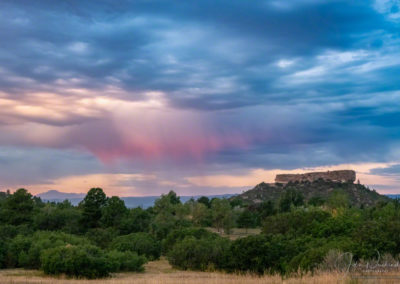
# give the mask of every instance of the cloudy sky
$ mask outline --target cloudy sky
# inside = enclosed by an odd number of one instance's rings
[[[334,169],[356,169],[360,181],[383,193],[400,193],[400,0],[353,1],[305,0],[222,1],[216,0],[188,1],[52,1],[13,1],[1,0],[0,5],[0,189],[27,187],[33,194],[53,189],[71,192],[86,192],[90,187],[101,186],[110,195],[132,196],[157,195],[172,189],[181,195],[235,193],[252,187],[261,181],[272,182],[276,173]]]

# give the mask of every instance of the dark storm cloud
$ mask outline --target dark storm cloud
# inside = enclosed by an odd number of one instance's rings
[[[54,178],[58,178],[71,175],[75,175],[96,173],[104,168],[97,163],[96,159],[88,155],[84,155],[75,151],[67,151],[51,150],[44,148],[4,147],[0,147],[0,190],[4,190],[6,186],[15,187],[22,185],[30,185],[51,182]]]
[[[193,145],[203,137],[211,139],[199,143],[192,152],[205,148],[203,161],[209,165],[208,172],[248,168],[283,169],[355,162],[386,162],[398,159],[400,115],[400,48],[398,3],[394,1],[328,1],[308,0],[286,1],[102,1],[5,1],[0,2],[0,106],[13,106],[13,110],[0,109],[0,125],[19,124],[23,122],[55,126],[63,135],[56,142],[46,143],[39,139],[42,146],[59,149],[77,148],[84,149],[105,160],[117,158],[135,159],[142,156],[148,137],[144,134],[139,145],[133,136],[127,141],[120,124],[141,124],[135,120],[114,121],[110,110],[92,113],[96,101],[82,102],[78,99],[97,95],[128,101],[146,101],[146,92],[162,91],[169,110],[199,114],[204,122],[193,125],[202,129],[189,133],[196,139],[179,139]],[[32,140],[20,138],[24,135],[0,132],[0,144],[29,146]],[[168,152],[178,151],[172,145],[176,140],[149,133],[154,145],[168,145]],[[51,102],[41,97],[29,103],[31,93],[56,93]],[[71,112],[57,105],[59,98],[71,97]],[[82,173],[91,173],[101,165],[94,163],[82,168]],[[235,138],[237,143],[219,142],[230,135]],[[74,163],[65,163],[65,173],[77,167]],[[42,109],[56,108],[51,117]],[[71,89],[85,90],[91,94],[71,92]],[[57,154],[54,159],[69,160]],[[236,147],[244,140],[245,147]],[[148,130],[136,127],[137,132]],[[2,163],[12,159],[3,157]],[[170,168],[160,161],[161,167]],[[135,164],[135,171],[142,166]],[[29,109],[32,105],[41,109]]]
[[[0,51],[2,65],[11,75],[32,79],[33,82],[20,82],[17,87],[5,76],[0,83],[5,89],[19,91],[25,87],[29,90],[33,88],[49,88],[49,84],[58,79],[80,78],[79,86],[100,89],[106,84],[112,84],[114,78],[125,90],[159,90],[168,91],[171,104],[180,107],[207,109],[235,108],[250,104],[266,103],[271,99],[287,98],[279,87],[273,86],[282,74],[275,64],[279,59],[287,57],[299,57],[304,61],[300,68],[313,64],[315,55],[327,49],[344,50],[367,45],[371,33],[382,30],[389,33],[395,28],[366,1],[299,1],[285,5],[272,1],[255,1],[250,5],[245,1],[202,1],[201,5],[187,2],[181,3],[172,3],[168,1],[123,1],[116,4],[109,1],[83,2],[67,1],[57,2],[51,1],[25,2],[3,1],[2,5],[2,17],[1,34],[4,42]]]

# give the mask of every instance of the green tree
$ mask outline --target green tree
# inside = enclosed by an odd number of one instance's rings
[[[210,211],[206,205],[204,205],[204,203],[195,202],[192,209],[192,220],[195,225],[200,226],[210,226],[212,222],[211,217]]]
[[[31,194],[25,189],[21,188],[12,194],[7,196],[4,204],[4,208],[2,216],[4,221],[8,223],[13,225],[30,224],[33,218],[33,212],[35,203],[33,198]]]
[[[102,210],[106,203],[107,199],[106,195],[101,188],[91,188],[83,200],[79,205],[82,209],[82,223],[85,227],[90,228],[99,227],[99,222],[102,216]]]
[[[180,199],[176,194],[174,191],[171,191],[167,194],[162,194],[161,197],[156,200],[154,204],[154,209],[155,213],[166,212],[168,212],[174,215],[175,215],[176,211],[176,206],[180,204],[181,204]]]
[[[211,204],[209,198],[205,196],[203,196],[198,199],[197,200],[198,203],[202,203],[203,204],[207,207],[210,208],[211,206]]]
[[[173,247],[177,242],[181,241],[187,237],[193,237],[197,239],[205,239],[203,238],[212,239],[221,237],[217,234],[211,232],[203,228],[197,228],[189,227],[187,228],[175,229],[168,234],[167,237],[162,240],[162,252],[163,254],[167,254]]]
[[[213,199],[212,203],[211,204],[211,209],[214,227],[215,227],[219,232],[221,228],[224,228],[224,230],[230,230],[231,226],[233,226],[232,219],[233,219],[231,207],[229,201],[225,199]]]
[[[101,221],[104,227],[114,227],[116,228],[120,226],[121,222],[123,219],[128,213],[128,209],[127,209],[123,200],[116,196],[112,196],[111,198],[108,198],[105,204],[102,208],[102,212]]]
[[[121,234],[128,234],[136,232],[148,232],[150,227],[150,224],[152,220],[152,214],[147,210],[145,210],[139,207],[132,209],[130,209],[128,213],[121,221],[119,228],[121,232]]]
[[[312,206],[322,206],[325,202],[325,201],[322,197],[318,196],[314,196],[309,199],[308,204]]]
[[[153,219],[150,225],[150,231],[155,235],[158,240],[161,240],[165,238],[168,234],[170,232],[176,228],[177,226],[177,220],[176,220],[174,215],[167,211],[165,212],[161,212],[156,215]]]
[[[159,258],[161,253],[161,245],[153,236],[148,233],[133,233],[128,235],[120,236],[114,239],[111,245],[111,248],[120,251],[129,251],[138,253],[140,255],[144,255],[147,259],[151,260],[155,260]]]
[[[292,206],[296,207],[304,204],[304,198],[302,194],[299,190],[293,189],[287,189],[282,195],[279,201],[279,208],[281,212],[289,212]]]
[[[256,226],[257,216],[249,210],[248,209],[244,209],[240,214],[237,220],[238,227],[241,228],[246,228],[246,233],[248,228],[253,228]]]
[[[81,217],[81,211],[72,205],[69,201],[65,200],[64,202],[55,204],[56,203],[48,203],[38,210],[38,212],[33,216],[34,221],[34,225],[36,229],[43,230],[61,230],[68,233],[79,233],[80,231],[79,221]]]
[[[349,203],[349,198],[347,194],[341,190],[334,190],[330,195],[327,202],[328,206],[332,209],[346,208],[349,207],[350,201]]]
[[[259,215],[259,219],[262,220],[269,216],[270,216],[276,213],[275,204],[270,200],[268,201],[262,202],[258,209]]]
[[[112,227],[108,227],[110,228],[93,228],[88,230],[85,235],[87,238],[89,240],[94,244],[99,247],[103,249],[107,249],[110,245],[111,243],[119,234],[118,230]]]

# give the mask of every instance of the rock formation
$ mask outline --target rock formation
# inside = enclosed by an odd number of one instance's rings
[[[351,170],[336,170],[338,171],[317,172],[313,172],[302,174],[280,174],[276,175],[275,182],[280,183],[297,182],[295,181],[302,182],[307,181],[311,182],[315,181],[319,179],[328,180],[336,182],[354,182],[356,179],[356,175],[355,171]]]
[[[356,179],[356,173],[351,170],[342,170],[340,171],[316,172],[301,174],[284,174],[276,176],[276,183],[261,183],[257,185],[252,189],[246,191],[241,194],[230,198],[230,200],[240,200],[245,204],[252,206],[257,206],[262,203],[270,201],[276,204],[287,190],[298,190],[303,196],[306,203],[314,197],[317,197],[324,202],[328,201],[331,196],[336,192],[344,193],[347,197],[351,205],[356,207],[376,205],[379,202],[388,202],[391,198],[381,195],[375,191],[359,183],[353,183]]]

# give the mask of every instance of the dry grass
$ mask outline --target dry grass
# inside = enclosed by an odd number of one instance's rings
[[[216,272],[199,272],[179,271],[172,268],[165,259],[157,261],[151,262],[147,264],[145,273],[123,273],[114,275],[112,278],[99,280],[79,280],[49,277],[38,271],[16,269],[10,270],[0,270],[0,283],[9,284],[48,284],[52,283],[59,284],[69,283],[76,284],[91,284],[95,283],[106,284],[126,284],[130,283],[137,284],[173,284],[177,283],[198,284],[215,284],[219,283],[228,284],[236,284],[243,283],[248,284],[271,283],[301,284],[316,283],[333,283],[376,283],[389,284],[400,283],[400,273],[388,273],[377,276],[369,275],[359,276],[331,273],[324,273],[312,276],[310,275],[295,278],[283,279],[279,276],[266,276],[260,277],[253,275],[239,275]]]
[[[224,233],[222,229],[221,230],[219,233],[217,229],[210,227],[208,227],[207,230],[218,234],[224,237],[227,237],[233,240],[240,238],[246,237],[252,235],[256,235],[261,233],[261,229],[259,228],[251,228],[247,229],[243,228],[234,228],[232,229],[230,234],[228,235]]]

